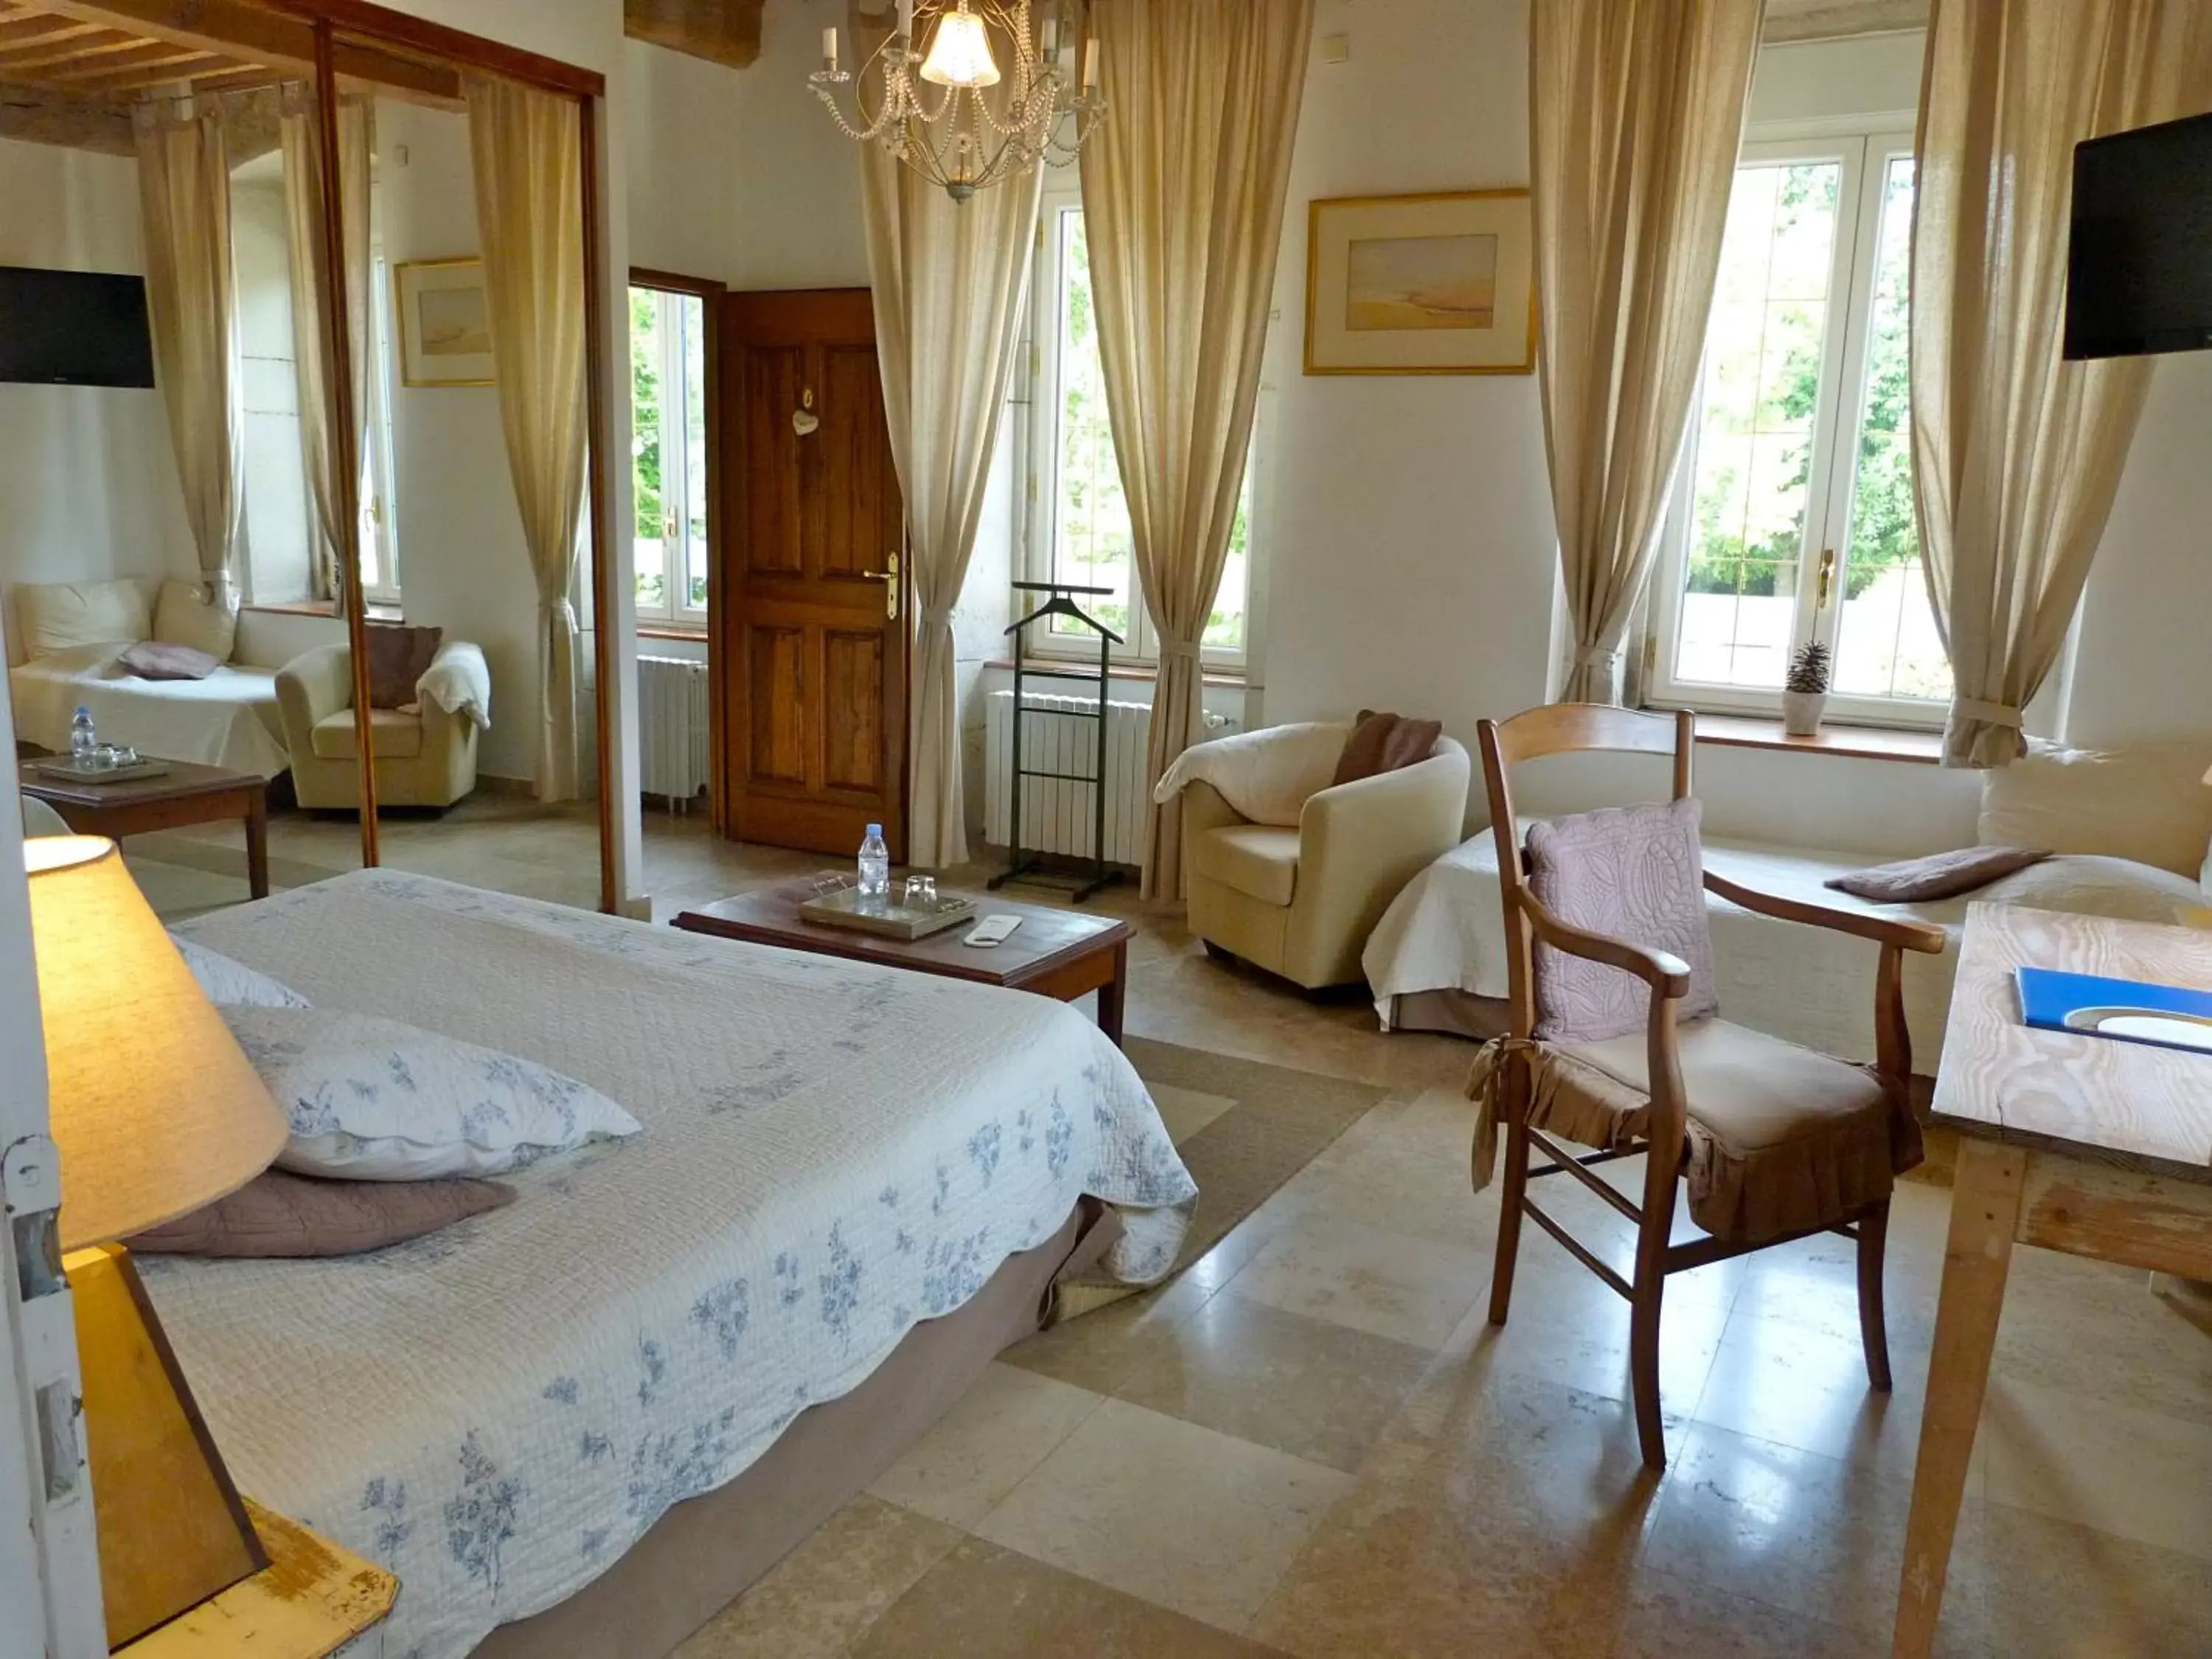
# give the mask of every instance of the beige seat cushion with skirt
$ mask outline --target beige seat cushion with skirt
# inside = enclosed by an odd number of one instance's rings
[[[1679,1061],[1686,1106],[1686,1170],[1690,1216],[1705,1231],[1725,1240],[1750,1243],[1784,1237],[1834,1224],[1890,1194],[1895,1176],[1918,1164],[1923,1155],[1920,1129],[1909,1108],[1870,1070],[1716,1018],[1683,1024],[1679,1029]],[[1476,1184],[1487,1181],[1497,1130],[1489,1083],[1495,1069],[1519,1054],[1530,1067],[1529,1127],[1582,1145],[1625,1150],[1647,1135],[1650,1109],[1645,1034],[1638,1032],[1596,1042],[1496,1043],[1479,1054],[1473,1089],[1480,1102],[1476,1139]]]

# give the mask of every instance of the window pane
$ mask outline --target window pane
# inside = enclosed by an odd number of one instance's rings
[[[1834,675],[1834,689],[1850,695],[1942,699],[1950,696],[1951,674],[1928,597],[1919,553],[1911,488],[1908,386],[1910,243],[1914,181],[1911,157],[1891,158],[1884,179],[1869,321],[1863,416],[1856,448],[1840,630]]]
[[[1244,649],[1249,565],[1253,463],[1248,453],[1236,517],[1232,525],[1226,562],[1202,641],[1206,647],[1241,652]]]
[[[684,604],[691,610],[702,610],[707,603],[708,566],[707,484],[708,474],[704,301],[698,295],[683,295],[672,301],[682,321],[686,466],[684,471],[687,500],[685,508],[686,589]]]
[[[632,374],[634,536],[637,606],[641,611],[665,612],[667,598],[663,534],[661,372],[663,358],[662,311],[655,291],[634,288],[630,291],[630,335]]]
[[[1053,532],[1054,580],[1112,587],[1112,595],[1082,600],[1084,608],[1127,639],[1133,636],[1133,537],[1113,445],[1093,309],[1087,246],[1081,211],[1070,209],[1058,214],[1061,281],[1057,320],[1059,375]],[[1054,630],[1086,640],[1095,637],[1084,629],[1054,619]]]
[[[1693,505],[1674,657],[1675,677],[1703,683],[1772,689],[1781,685],[1792,636],[1797,569],[1808,507],[1813,443],[1838,221],[1839,162],[1751,163],[1736,171],[1708,338],[1691,465]]]

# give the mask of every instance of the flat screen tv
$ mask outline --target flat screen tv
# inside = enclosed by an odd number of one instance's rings
[[[2212,113],[2089,140],[2077,146],[2075,157],[2065,356],[2070,359],[2099,358],[2212,348]]]
[[[0,266],[0,382],[151,388],[155,382],[145,283],[139,276]]]

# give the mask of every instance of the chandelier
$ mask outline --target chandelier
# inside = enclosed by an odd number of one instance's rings
[[[823,30],[823,66],[809,80],[842,132],[852,140],[880,143],[895,158],[963,203],[979,190],[1032,171],[1040,161],[1058,167],[1071,163],[1103,113],[1095,39],[1083,43],[1079,86],[1064,60],[1074,54],[1076,30],[1063,27],[1062,11],[1077,9],[1077,0],[1042,0],[1034,17],[1031,0],[898,0],[896,27],[863,63],[858,79],[841,67],[837,28]],[[854,82],[854,117],[848,117],[836,88]],[[994,42],[1010,60],[1003,71]],[[917,53],[915,42],[925,34],[927,50]]]

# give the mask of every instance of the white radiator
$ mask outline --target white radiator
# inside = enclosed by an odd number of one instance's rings
[[[1146,757],[1150,710],[1146,704],[1109,701],[1107,722],[1105,858],[1111,863],[1137,866],[1143,857]],[[1094,772],[1097,731],[1096,698],[1027,692],[1023,731],[1023,764],[1025,769],[1085,774]],[[1091,785],[1028,776],[1023,780],[1023,848],[1088,859],[1093,852],[1094,799]],[[1013,696],[1010,689],[989,694],[987,714],[985,840],[997,848],[1010,847]]]
[[[708,666],[704,661],[642,655],[638,660],[642,793],[676,803],[689,802],[707,790],[711,778],[709,686]]]

